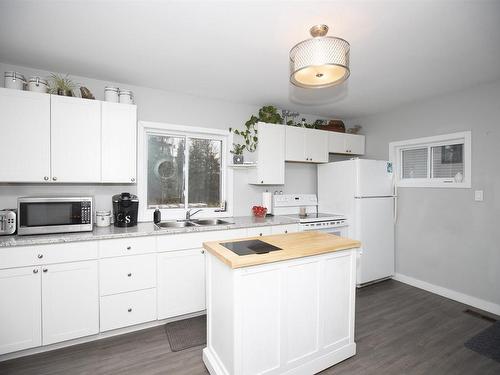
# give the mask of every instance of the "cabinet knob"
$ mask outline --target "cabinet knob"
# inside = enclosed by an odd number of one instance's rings
[[[135,178],[131,178],[131,182],[135,182]]]
[[[128,308],[128,312],[132,312],[132,308]]]
[[[40,259],[44,258],[43,257],[43,254],[39,254],[36,256]]]
[[[264,234],[260,233],[259,232],[259,236],[262,236]]]
[[[36,274],[40,271],[37,269],[33,269],[33,273]]]
[[[126,248],[127,250],[131,250],[131,246],[127,246]]]
[[[53,176],[55,177],[52,177],[53,182],[54,181],[57,181],[57,177]]]
[[[265,182],[262,180],[261,183],[262,184]]]
[[[44,176],[44,178],[43,178],[46,182],[47,180],[48,182],[49,178],[48,176]]]
[[[204,254],[205,252],[205,250],[201,250],[201,254]]]
[[[289,231],[285,230],[285,234],[289,233],[287,232]]]
[[[132,273],[128,273],[127,276],[130,277],[132,276]]]
[[[46,269],[45,267],[43,270],[44,273],[47,273],[48,271],[47,267]]]

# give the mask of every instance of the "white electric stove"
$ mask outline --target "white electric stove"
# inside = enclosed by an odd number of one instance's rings
[[[339,214],[317,213],[318,203],[316,194],[277,194],[273,196],[273,214],[284,216],[298,220],[300,230],[304,231],[313,230],[317,230],[334,234],[345,237],[347,233],[348,224],[347,219],[344,215]],[[305,210],[305,215],[299,215],[300,209]]]

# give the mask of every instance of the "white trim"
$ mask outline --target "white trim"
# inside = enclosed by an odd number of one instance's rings
[[[137,164],[138,168],[137,179],[137,194],[140,202],[139,206],[138,221],[143,222],[148,222],[152,221],[154,209],[147,209],[147,169],[143,166],[147,159],[146,132],[153,133],[156,131],[163,134],[166,132],[173,135],[186,136],[194,138],[199,137],[222,140],[221,156],[222,182],[222,198],[226,200],[226,212],[214,212],[219,208],[204,208],[196,217],[200,218],[207,217],[229,217],[233,216],[233,170],[227,167],[229,162],[229,144],[231,140],[231,134],[226,130],[173,124],[143,121],[138,121],[137,154]],[[185,207],[177,209],[160,209],[162,216],[162,220],[167,220],[184,219],[186,211]]]
[[[393,142],[389,143],[389,159],[395,166],[395,182],[398,187],[424,187],[447,188],[471,188],[472,162],[471,158],[472,154],[471,145],[471,131],[453,133]],[[401,179],[401,150],[406,149],[425,147],[442,146],[456,141],[464,143],[464,178],[463,182],[459,183],[450,178],[429,178]],[[428,154],[428,164],[433,156]],[[428,165],[427,172],[430,173],[430,166]]]
[[[439,295],[459,302],[500,316],[500,305],[481,299],[433,284],[408,276],[396,272],[393,279],[401,282]]]

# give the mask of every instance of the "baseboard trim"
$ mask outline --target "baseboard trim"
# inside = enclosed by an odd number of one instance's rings
[[[468,295],[430,283],[408,276],[396,272],[393,279],[412,286],[434,293],[439,295],[459,302],[500,316],[500,305]]]

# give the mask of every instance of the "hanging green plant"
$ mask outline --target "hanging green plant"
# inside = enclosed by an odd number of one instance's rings
[[[244,130],[241,130],[229,128],[229,131],[239,136],[243,137],[244,142],[240,144],[236,143],[233,143],[233,148],[230,152],[236,155],[242,155],[245,149],[250,152],[254,152],[256,150],[258,141],[258,132],[256,126],[257,122],[261,122],[277,124],[281,124],[283,120],[275,106],[263,106],[259,111],[258,116],[252,115],[249,120],[246,121]]]

